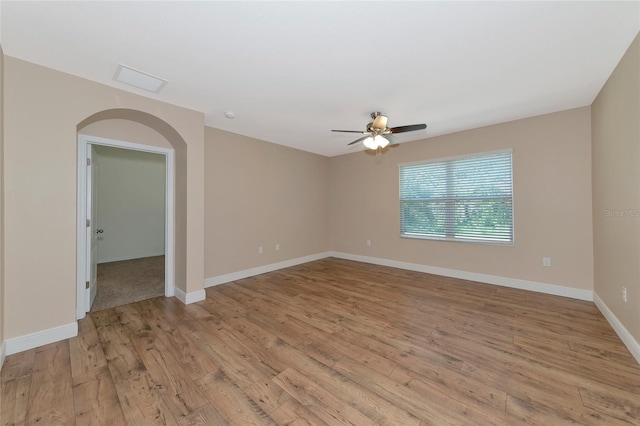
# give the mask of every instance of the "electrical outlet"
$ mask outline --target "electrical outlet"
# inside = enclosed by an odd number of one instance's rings
[[[371,246],[372,245],[371,240],[367,240],[366,242],[367,246]]]
[[[550,267],[551,265],[551,258],[547,257],[543,257],[543,266],[546,267]]]
[[[263,254],[263,248],[264,247],[260,246],[258,248],[258,254]]]
[[[623,302],[626,303],[627,303],[627,289],[626,287],[622,287],[622,294]]]
[[[276,244],[275,246],[275,250],[278,251],[280,250],[280,244]]]

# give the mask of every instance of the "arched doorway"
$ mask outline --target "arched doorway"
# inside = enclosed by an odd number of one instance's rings
[[[90,293],[86,288],[86,282],[91,273],[88,262],[90,246],[89,232],[93,229],[87,221],[87,202],[85,189],[87,181],[87,149],[93,144],[111,146],[142,151],[159,153],[167,156],[167,178],[166,237],[165,297],[173,296],[175,280],[184,280],[186,273],[186,221],[182,219],[186,216],[186,143],[176,130],[164,121],[148,113],[127,109],[113,109],[95,113],[77,125],[78,141],[78,158],[77,261],[77,287],[76,318],[84,318],[89,305],[88,297]],[[153,146],[103,138],[82,136],[82,130],[91,124],[107,120],[129,120],[146,126],[163,136],[173,149],[161,148]]]

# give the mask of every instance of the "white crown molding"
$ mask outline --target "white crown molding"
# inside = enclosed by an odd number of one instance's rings
[[[638,363],[640,364],[640,345],[622,323],[615,315],[598,295],[594,291],[594,302],[605,318],[609,323]]]
[[[174,287],[174,296],[180,300],[184,305],[195,303],[206,299],[206,294],[204,289],[193,292],[186,293],[182,290],[177,287]]]
[[[239,271],[227,274],[220,275],[208,278],[205,281],[205,288],[214,286],[257,275],[301,264],[326,258],[331,256],[330,252],[322,252],[316,254],[292,259]]]
[[[76,321],[72,323],[29,334],[6,340],[5,343],[5,347],[6,355],[10,355],[52,343],[74,337],[78,335],[78,325]]]

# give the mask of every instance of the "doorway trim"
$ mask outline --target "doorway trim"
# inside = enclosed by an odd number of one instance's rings
[[[77,269],[76,319],[85,318],[87,310],[85,293],[86,273],[86,260],[87,204],[86,194],[87,176],[87,153],[90,145],[100,145],[165,155],[165,180],[165,277],[165,297],[173,297],[175,293],[174,278],[175,253],[174,248],[175,240],[174,229],[175,207],[174,197],[175,191],[175,173],[174,150],[170,149],[105,138],[78,134],[77,169]]]

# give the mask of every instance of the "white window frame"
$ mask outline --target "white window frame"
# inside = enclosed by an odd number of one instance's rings
[[[398,199],[399,197],[400,224],[400,237],[402,238],[460,242],[486,244],[486,245],[515,246],[515,219],[513,165],[513,149],[495,150],[468,154],[413,162],[398,163],[399,188]],[[402,207],[403,203],[402,194],[402,181],[400,177],[403,168],[407,167],[434,164],[435,163],[450,163],[460,160],[464,160],[505,153],[509,153],[511,157],[511,225],[510,240],[497,240],[459,236],[452,234],[443,236],[439,234],[405,233],[402,229]],[[450,196],[448,192],[445,197],[435,198],[433,200],[450,201],[470,199],[463,197],[458,198]],[[453,217],[447,215],[447,222],[452,221]],[[447,181],[447,187],[451,182]],[[447,226],[447,230],[452,229]]]

